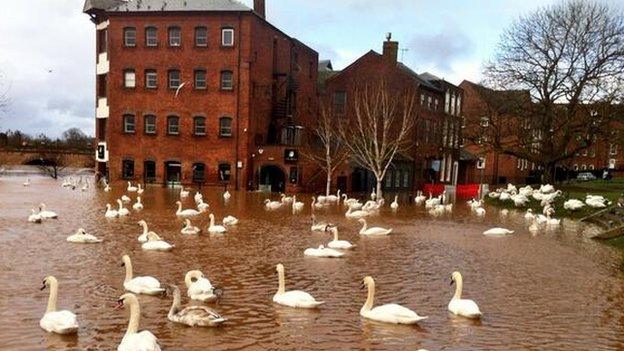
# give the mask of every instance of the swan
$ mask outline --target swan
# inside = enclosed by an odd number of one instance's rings
[[[330,248],[326,248],[322,245],[321,245],[317,248],[308,248],[304,250],[304,255],[307,256],[317,257],[334,258],[338,258],[343,256],[344,254],[343,253]]]
[[[328,243],[327,247],[334,249],[346,250],[354,248],[356,245],[351,244],[349,241],[341,240],[339,240],[338,235],[338,231],[337,227],[333,226],[327,228],[327,231],[330,231],[333,235],[333,240]]]
[[[340,199],[340,195],[341,191],[339,188],[336,195],[329,195],[325,197],[325,202],[335,203],[339,203]]]
[[[139,195],[143,194],[144,190],[145,189],[141,187],[143,186],[140,183],[136,186],[138,187],[137,190],[137,194]]]
[[[130,310],[130,316],[127,330],[121,342],[117,347],[117,351],[160,351],[161,349],[157,343],[157,339],[151,332],[146,330],[139,332],[140,314],[141,316],[139,302],[136,296],[131,293],[127,293],[119,297],[116,309],[121,309],[126,306],[129,306]]]
[[[211,233],[223,233],[227,232],[227,230],[224,226],[220,225],[215,225],[215,218],[214,214],[211,213],[209,216],[210,220],[210,224],[208,228],[208,232]]]
[[[194,202],[195,200],[196,204],[199,204],[203,199],[203,195],[198,191],[197,190],[194,196]]]
[[[278,210],[282,207],[283,203],[278,201],[272,201],[269,199],[267,199],[264,201],[265,207],[267,210]]]
[[[126,216],[130,214],[129,210],[124,207],[123,206],[122,200],[118,199],[117,201],[118,205],[118,216],[123,217],[121,216]]]
[[[133,209],[137,211],[139,211],[143,209],[143,205],[141,201],[141,197],[139,196],[138,196],[135,204],[133,204]]]
[[[514,231],[503,228],[497,228],[492,228],[484,232],[483,231],[483,235],[494,236],[500,236],[509,235],[514,233]]]
[[[422,204],[426,200],[426,196],[425,196],[421,193],[423,192],[419,190],[417,193],[417,195],[414,200],[415,204],[418,205]]]
[[[224,200],[226,201],[230,200],[231,196],[231,195],[227,189],[223,195]]]
[[[111,188],[109,184],[107,183],[106,182],[104,189],[105,192],[110,192],[111,190]]]
[[[398,200],[398,195],[395,195],[394,201],[392,202],[390,206],[393,211],[397,211],[399,207]]]
[[[197,203],[197,207],[198,211],[203,212],[207,211],[209,208],[209,204],[204,202],[202,197],[201,199],[200,197],[199,202],[195,202]]]
[[[182,210],[182,203],[179,201],[177,201],[176,204],[178,207],[176,213],[177,216],[186,217],[190,217],[199,215],[201,212],[194,209],[188,209]]]
[[[40,214],[36,212],[35,208],[31,209],[31,213],[28,218],[28,222],[35,223],[40,223],[42,222],[42,218]]]
[[[321,222],[317,222],[316,219],[315,215],[312,215],[312,218],[311,231],[314,231],[325,232],[328,225],[327,223]]]
[[[580,209],[585,206],[585,203],[577,199],[570,199],[566,201],[565,201],[563,205],[564,209],[570,210],[574,211]]]
[[[174,246],[161,239],[156,233],[152,232],[148,232],[147,237],[147,241],[141,245],[142,249],[148,251],[168,251],[173,250]]]
[[[50,333],[65,334],[72,334],[77,332],[78,328],[78,322],[75,314],[67,310],[63,310],[57,311],[58,289],[58,282],[56,278],[52,276],[48,276],[43,279],[43,285],[40,290],[44,290],[47,287],[51,288],[46,311],[43,317],[41,318],[39,323],[40,327]]]
[[[184,188],[182,185],[180,189],[180,194],[179,194],[181,199],[187,198],[188,197],[190,192],[188,190],[184,190]]]
[[[219,296],[218,291],[204,275],[200,270],[193,270],[186,273],[185,278],[185,284],[187,288],[187,295],[193,300],[205,302],[210,301],[216,300]]]
[[[76,243],[99,243],[103,241],[102,239],[99,239],[93,235],[87,233],[83,228],[79,228],[76,233],[70,236],[65,239],[69,242]]]
[[[236,217],[229,215],[223,218],[223,225],[228,226],[232,226],[237,225],[239,221]]]
[[[533,218],[532,220],[532,224],[530,225],[528,229],[531,233],[535,235],[540,230],[539,225],[537,219]]]
[[[304,291],[297,290],[285,291],[285,286],[284,267],[280,262],[276,267],[278,274],[278,290],[273,297],[274,302],[285,306],[299,308],[315,308],[325,303],[324,301],[318,301],[308,293]]]
[[[476,208],[474,212],[475,212],[476,215],[481,217],[486,215],[486,211],[483,207],[479,207],[477,208]]]
[[[124,195],[121,196],[121,200],[123,203],[127,203],[131,202],[131,198],[124,194]]]
[[[293,197],[287,196],[286,195],[282,193],[280,196],[280,201],[284,204],[288,204],[292,203],[293,199]]]
[[[47,211],[46,209],[46,205],[43,203],[41,203],[39,207],[39,215],[40,215],[42,219],[57,219],[58,217],[57,213],[56,213],[52,211]]]
[[[87,181],[85,181],[85,183],[81,189],[82,192],[84,192],[88,190],[89,188],[89,182]]]
[[[375,291],[375,283],[373,277],[368,276],[363,279],[362,288],[368,287],[368,293],[366,301],[360,310],[360,315],[365,318],[380,322],[399,324],[415,324],[429,317],[425,316],[420,316],[415,312],[407,308],[397,304],[387,304],[379,306],[373,308]]]
[[[524,218],[527,220],[531,220],[535,219],[535,215],[533,214],[533,210],[531,209],[527,209],[526,214],[525,212]]]
[[[499,214],[501,217],[505,217],[508,216],[509,212],[509,210],[507,209],[503,209],[501,210],[500,210]]]
[[[377,227],[367,228],[367,224],[366,219],[362,218],[358,220],[363,226],[360,231],[359,234],[364,235],[387,235],[391,233],[393,229],[387,229],[379,227]]]
[[[363,208],[364,204],[355,199],[349,199],[349,201],[345,202],[343,200],[344,206],[350,208],[353,210],[360,210]]]
[[[125,278],[123,286],[126,290],[136,294],[156,295],[161,293],[165,290],[161,286],[160,282],[156,278],[149,276],[145,276],[133,277],[133,269],[131,261],[129,255],[124,255],[122,258],[122,267],[125,267]]]
[[[190,220],[191,219],[186,218],[185,221],[185,225],[183,229],[181,230],[181,234],[190,235],[195,235],[200,233],[201,231],[201,229],[199,227],[193,226]]]
[[[326,205],[325,204],[324,202],[317,201],[317,197],[316,199],[313,195],[311,205],[312,211],[316,210],[314,209],[324,209]]]
[[[125,189],[129,192],[137,192],[138,188],[134,186],[133,187],[130,181],[127,182],[128,186],[127,184],[127,189]]]
[[[295,214],[302,211],[303,210],[305,205],[303,202],[298,202],[295,195],[294,197],[293,195],[292,209],[292,213]]]
[[[452,273],[451,280],[451,286],[454,282],[456,285],[456,287],[454,295],[448,305],[448,310],[454,314],[469,318],[481,318],[482,314],[477,304],[473,300],[465,299],[461,299],[462,290],[463,286],[463,281],[462,277],[460,273],[456,271]]]
[[[364,217],[368,216],[371,214],[367,211],[363,210],[354,210],[350,207],[346,213],[345,212],[345,217],[348,218],[356,219],[360,219]]]
[[[140,221],[136,223],[143,228],[143,233],[138,237],[138,241],[142,243],[147,242],[147,235],[149,231],[148,228],[148,226],[145,220],[140,220]]]
[[[548,194],[554,192],[555,190],[553,186],[549,184],[545,184],[547,185],[541,185],[539,189],[539,191],[543,194]]]
[[[368,212],[374,212],[378,211],[381,207],[383,203],[383,199],[382,199],[377,202],[375,201],[368,201],[362,206],[362,210]]]
[[[25,179],[27,180],[22,184],[24,187],[30,186],[31,182],[29,178]]]
[[[166,291],[173,295],[173,301],[167,317],[171,322],[183,324],[192,327],[198,326],[201,327],[211,327],[218,326],[227,320],[221,316],[216,312],[205,306],[199,306],[195,305],[182,308],[181,303],[181,294],[179,288],[175,285],[168,285]]]
[[[377,197],[377,195],[375,191],[375,188],[373,188],[372,193],[371,191],[370,197],[372,201],[375,201]]]
[[[115,218],[119,216],[118,211],[111,208],[113,207],[109,204],[107,204],[106,207],[105,217],[108,218]]]

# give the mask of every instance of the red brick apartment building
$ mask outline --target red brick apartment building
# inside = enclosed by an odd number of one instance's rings
[[[384,190],[394,192],[412,192],[426,183],[441,183],[453,185],[463,180],[465,171],[460,166],[461,130],[463,93],[462,89],[435,76],[428,73],[418,74],[397,60],[399,43],[389,39],[383,43],[383,54],[371,50],[341,71],[332,71],[330,63],[322,62],[322,69],[319,73],[323,100],[331,102],[334,118],[352,114],[354,89],[383,83],[392,91],[402,92],[409,91],[415,93],[418,101],[414,117],[418,120],[411,137],[412,148],[395,159],[384,180],[383,186]],[[375,185],[372,173],[352,164],[337,171],[336,185],[343,190],[354,192],[370,191]]]
[[[96,27],[96,103],[97,170],[113,181],[127,180],[163,184],[171,182],[189,184],[228,185],[236,189],[267,187],[274,191],[294,191],[300,187],[307,172],[299,157],[303,137],[303,126],[311,123],[316,114],[318,53],[280,30],[265,20],[265,0],[254,0],[254,10],[234,0],[86,0],[83,11],[90,16]]]

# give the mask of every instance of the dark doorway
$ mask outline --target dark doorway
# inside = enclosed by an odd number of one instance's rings
[[[356,168],[352,174],[352,192],[359,193],[365,193],[372,190],[376,183],[372,174],[372,173],[362,168]]]
[[[178,162],[166,162],[165,164],[166,176],[166,180],[168,184],[178,185],[181,181],[182,167],[180,163]]]
[[[280,167],[272,165],[267,166],[263,166],[260,171],[260,183],[261,189],[272,192],[284,192],[285,188],[285,182],[286,178],[284,173]]]
[[[337,187],[341,192],[345,193],[347,190],[347,177],[345,176],[341,176],[337,177]]]

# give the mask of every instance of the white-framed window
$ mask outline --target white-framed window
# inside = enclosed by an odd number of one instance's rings
[[[136,124],[134,115],[133,115],[128,114],[123,116],[123,123],[124,133],[135,133],[135,128]]]
[[[158,46],[157,29],[156,27],[147,27],[145,30],[145,42],[146,46],[150,47],[154,47]]]
[[[486,163],[486,158],[484,157],[479,157],[477,161],[476,168],[479,169],[485,169]]]
[[[573,166],[573,170],[576,171],[578,171],[579,167],[578,164],[574,164]]]
[[[585,171],[586,169],[587,171],[587,165],[586,164],[582,164],[581,166],[581,170]]]
[[[168,36],[169,46],[175,47],[180,46],[181,46],[182,41],[181,36],[181,28],[179,27],[170,27],[168,30]]]
[[[123,29],[124,45],[127,47],[132,47],[136,46],[136,28],[134,27],[127,27]]]
[[[170,89],[176,89],[180,86],[181,82],[181,78],[180,71],[178,70],[170,70],[168,73],[168,84]]]
[[[124,71],[124,87],[127,88],[135,88],[136,86],[136,74],[134,70],[132,69],[128,69]]]
[[[147,115],[145,116],[144,117],[144,133],[147,134],[156,134],[156,116],[152,115]]]
[[[617,163],[616,159],[609,159],[608,166],[609,169],[615,169],[616,167],[616,161]]]
[[[145,73],[145,87],[149,89],[156,89],[157,87],[157,71],[155,70],[146,70]]]
[[[180,131],[180,122],[179,117],[175,116],[170,116],[168,117],[167,118],[167,134],[172,135],[178,135]]]
[[[590,164],[588,168],[590,169],[588,170],[594,170],[595,168],[596,167],[592,164]]]
[[[614,156],[617,155],[618,150],[618,145],[616,144],[610,144],[609,150],[609,154],[610,156]]]
[[[222,40],[221,45],[229,47],[234,46],[234,29],[232,28],[223,28],[222,30],[222,34],[221,38]]]
[[[195,28],[195,45],[199,47],[204,47],[208,45],[208,34],[207,27],[203,26],[199,26]]]
[[[221,89],[224,90],[232,90],[233,88],[233,72],[231,71],[222,71],[221,74]]]

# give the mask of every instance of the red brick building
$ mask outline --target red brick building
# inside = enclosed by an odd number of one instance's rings
[[[383,54],[371,50],[341,71],[329,71],[326,67],[322,73],[323,100],[331,103],[334,116],[344,115],[346,119],[353,110],[353,100],[355,89],[383,83],[390,91],[403,92],[408,91],[416,95],[417,103],[414,117],[418,120],[410,138],[413,147],[396,158],[383,181],[384,190],[395,192],[412,192],[426,183],[435,183],[456,184],[461,179],[460,160],[462,107],[463,93],[460,88],[428,73],[418,74],[397,60],[399,43],[389,39],[383,43]],[[370,191],[374,186],[374,179],[371,173],[352,164],[338,171],[335,183],[344,190],[354,192]]]
[[[255,0],[253,10],[234,0],[138,0],[129,2],[118,0],[86,0],[84,9],[96,26],[96,102],[97,169],[112,181],[129,180],[141,182],[228,185],[237,189],[265,187],[274,191],[297,190],[307,172],[299,157],[299,148],[306,143],[302,126],[311,123],[316,113],[318,53],[271,25],[265,18],[265,0]]]

